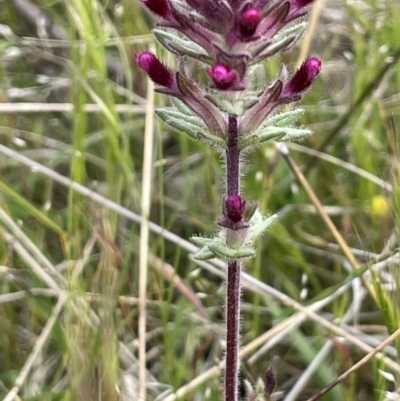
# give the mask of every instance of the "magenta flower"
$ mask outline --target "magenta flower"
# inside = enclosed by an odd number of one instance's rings
[[[262,16],[259,10],[250,5],[245,8],[242,12],[240,16],[239,26],[240,32],[243,37],[248,37],[252,36],[255,32],[261,20]]]
[[[175,78],[172,72],[163,64],[159,61],[153,53],[146,51],[141,53],[134,56],[140,68],[142,68],[148,75],[152,81],[156,84],[169,88],[173,88],[175,84]]]
[[[321,69],[321,62],[317,57],[312,57],[304,62],[301,66],[295,73],[290,80],[284,87],[282,93],[282,97],[287,98],[296,96],[301,94],[307,90],[311,85],[315,78],[319,73]]]
[[[170,9],[167,0],[141,0],[144,5],[155,14],[162,17],[166,19],[170,14]]]
[[[207,74],[212,80],[216,88],[222,90],[228,90],[233,88],[235,84],[237,79],[237,75],[236,71],[232,70],[228,67],[222,64],[216,64],[215,66],[206,70]]]
[[[230,195],[226,197],[225,202],[225,208],[226,216],[231,222],[236,223],[240,222],[243,218],[246,207],[246,201],[239,195]]]

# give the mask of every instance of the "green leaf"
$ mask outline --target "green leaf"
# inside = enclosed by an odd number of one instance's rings
[[[163,121],[167,121],[169,118],[178,119],[189,123],[193,125],[198,127],[198,129],[207,129],[207,128],[203,121],[199,117],[192,115],[188,115],[176,110],[163,108],[160,108],[155,110],[155,112]]]
[[[360,277],[363,274],[368,270],[370,266],[369,264],[365,264],[352,272],[347,276],[345,280],[338,284],[327,288],[320,292],[317,296],[306,302],[306,305],[310,305],[327,297],[331,295],[341,288],[342,287],[350,282],[356,278]]]
[[[286,135],[285,128],[277,127],[267,127],[262,130],[258,130],[255,136],[257,136],[259,144],[260,143],[273,139],[278,140],[279,140]]]
[[[279,141],[284,142],[289,141],[293,141],[297,140],[302,139],[312,134],[312,131],[309,129],[293,128],[289,128],[287,129],[286,130],[286,134],[283,138],[279,139]]]
[[[276,35],[273,43],[268,46],[257,55],[258,49],[255,52],[256,56],[251,63],[256,64],[261,60],[273,55],[278,51],[287,50],[296,43],[303,33],[308,25],[307,22],[302,22],[282,31]]]
[[[40,222],[59,235],[65,240],[67,235],[67,233],[56,223],[49,218],[47,214],[38,209],[13,189],[4,182],[0,180],[0,189],[16,203],[20,205],[26,212],[30,214],[34,217]]]
[[[299,119],[299,117],[304,113],[304,109],[295,109],[289,111],[277,114],[272,116],[268,118],[260,125],[260,129],[262,129],[268,126],[273,126],[282,127],[289,126]]]
[[[207,63],[211,63],[210,57],[205,53],[203,48],[195,43],[191,41],[183,39],[178,36],[166,31],[158,29],[153,29],[153,32],[159,42],[168,50],[175,54],[181,55],[182,53]]]
[[[226,146],[226,141],[218,136],[211,134],[208,130],[204,130],[200,132],[198,132],[198,138],[203,141],[208,142],[217,146],[219,146],[225,148]]]
[[[216,239],[212,238],[198,236],[194,236],[189,239],[193,242],[193,243],[200,247],[203,247],[208,245]]]
[[[207,127],[203,124],[201,120],[192,117],[188,117],[179,112],[173,110],[163,109],[159,109],[155,111],[158,116],[169,125],[179,131],[181,131],[189,135],[192,139],[199,140],[199,132],[201,132],[204,137],[204,133],[208,132]]]
[[[172,102],[181,113],[187,116],[193,116],[197,118],[197,115],[186,105],[180,100],[174,97],[171,97]]]
[[[259,211],[257,210],[250,221],[249,236],[249,241],[253,242],[258,238],[273,224],[278,220],[278,215],[276,214],[272,215],[268,217],[263,217]]]
[[[200,260],[207,260],[212,259],[216,257],[216,254],[209,249],[208,247],[203,247],[205,248],[202,248],[197,252],[193,255],[194,258]]]
[[[186,133],[193,139],[198,140],[198,127],[188,123],[184,121],[183,120],[170,118],[165,122],[169,125],[174,128],[178,130]]]
[[[258,142],[261,143],[273,139],[277,141],[281,141],[281,142],[301,139],[308,136],[312,134],[312,132],[310,129],[298,128],[282,127],[272,126],[268,126],[263,129],[258,130],[256,134],[255,134],[258,138]]]
[[[239,141],[238,145],[240,150],[242,150],[246,148],[247,147],[257,145],[259,144],[259,139],[257,135],[249,135],[239,139]]]
[[[247,247],[243,247],[239,249],[236,249],[230,248],[225,245],[216,245],[212,244],[214,245],[209,245],[209,249],[213,252],[219,257],[227,258],[232,260],[245,259],[250,258],[255,256],[255,250],[251,248]]]

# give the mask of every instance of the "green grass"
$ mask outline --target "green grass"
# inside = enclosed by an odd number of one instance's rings
[[[65,33],[51,41],[16,9],[16,1],[8,0],[0,9],[0,22],[14,33],[0,36],[0,190],[0,400],[7,396],[16,383],[22,400],[137,400],[139,373],[138,302],[140,274],[140,226],[135,216],[140,215],[143,181],[150,179],[143,172],[145,118],[151,109],[168,103],[160,94],[148,105],[147,80],[135,65],[134,54],[153,46],[170,67],[175,60],[149,36],[153,21],[137,1],[62,0],[31,0]],[[325,1],[308,52],[323,59],[323,71],[302,103],[306,111],[300,123],[313,129],[314,135],[290,148],[293,157],[357,261],[349,264],[334,236],[275,147],[271,143],[248,155],[244,185],[245,198],[257,200],[264,213],[280,212],[280,220],[258,244],[258,256],[245,267],[251,283],[243,290],[243,342],[242,377],[254,383],[271,364],[277,373],[278,389],[286,392],[286,400],[306,400],[352,366],[400,326],[398,255],[400,207],[399,134],[400,118],[400,11],[397,0],[353,1]],[[150,221],[158,226],[150,226],[147,271],[146,337],[148,400],[220,400],[222,385],[217,367],[224,356],[223,341],[224,278],[222,264],[200,264],[189,258],[194,249],[185,241],[194,233],[213,234],[222,191],[220,156],[214,150],[195,143],[154,119]],[[320,399],[326,401],[385,400],[385,393],[399,387],[400,364],[395,352],[400,350],[399,339],[384,351],[386,359],[373,358]],[[294,69],[301,48],[309,43],[304,40],[284,55],[284,62]],[[275,75],[282,60],[277,57],[265,64],[266,77]],[[18,103],[41,103],[39,112],[18,110]],[[364,280],[352,270],[359,265],[369,267]],[[70,105],[71,111],[49,110],[54,103]],[[85,188],[101,195],[95,199]],[[109,64],[117,65],[110,77]],[[88,103],[98,110],[87,112]],[[309,150],[319,150],[317,158]],[[120,112],[121,105],[131,109]]]

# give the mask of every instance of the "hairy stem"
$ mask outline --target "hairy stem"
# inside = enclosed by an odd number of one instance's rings
[[[226,300],[226,356],[225,379],[225,401],[237,401],[238,385],[239,360],[238,356],[240,340],[240,306],[241,290],[240,286],[241,268],[241,262],[237,260],[228,261]],[[227,149],[226,150],[226,187],[227,195],[239,195],[240,191],[240,150],[238,146],[238,124],[237,117],[230,115],[228,122]]]
[[[228,126],[227,144],[226,155],[226,189],[227,195],[235,195],[240,193],[240,150],[238,146],[238,125],[237,116],[229,115]]]
[[[239,351],[240,335],[240,305],[241,291],[240,287],[241,267],[241,262],[236,260],[228,263],[227,295],[226,314],[226,339],[227,343],[226,348],[225,386],[225,401],[237,401],[238,385],[239,359],[238,355]]]

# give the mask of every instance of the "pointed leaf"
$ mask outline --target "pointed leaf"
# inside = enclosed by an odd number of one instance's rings
[[[206,246],[215,240],[214,238],[203,237],[199,236],[194,236],[189,239],[195,244],[200,247],[202,247]]]
[[[210,131],[224,138],[227,129],[227,125],[224,117],[220,110],[208,100],[204,96],[205,94],[195,82],[186,78],[179,73],[177,73],[177,80],[179,88],[183,96],[181,100],[199,116],[203,119],[204,123],[206,124]]]
[[[155,110],[155,113],[164,121],[169,120],[167,119],[171,118],[184,121],[198,127],[199,130],[206,129],[206,125],[204,123],[199,117],[192,115],[188,115],[176,110],[164,108],[160,108]]]
[[[295,128],[285,127],[267,126],[267,127],[258,130],[256,134],[259,142],[264,142],[268,140],[274,139],[274,140],[283,142],[286,141],[301,139],[305,137],[311,135],[312,131],[308,129]]]
[[[278,141],[286,135],[286,131],[285,133],[286,128],[276,127],[267,127],[262,130],[258,130],[256,134],[255,134],[258,138],[258,142],[261,143],[269,140],[274,139]]]
[[[239,143],[238,145],[240,150],[242,150],[250,146],[258,145],[259,143],[259,139],[257,135],[248,135],[239,139]]]
[[[193,255],[194,258],[200,260],[207,260],[212,259],[216,257],[216,254],[209,249],[208,247],[203,247],[205,248],[202,248],[197,252]]]
[[[249,241],[253,242],[258,238],[274,223],[278,220],[278,215],[276,214],[272,215],[268,217],[262,217],[261,213],[260,212],[256,212],[250,222],[251,225],[249,229]],[[261,220],[260,218],[261,215]]]
[[[210,244],[209,249],[213,252],[219,257],[227,258],[233,260],[250,258],[255,256],[255,250],[251,248],[241,247],[243,248],[237,249],[229,248],[229,247],[221,245],[211,245]]]
[[[295,43],[298,38],[294,35],[291,36],[285,37],[284,37],[274,41],[261,52],[257,55],[256,54],[253,58],[252,64],[255,63],[259,63],[267,58],[271,57],[277,53],[277,52],[286,50],[287,49],[291,46],[295,44]]]
[[[260,125],[260,129],[261,129],[267,126],[278,126],[276,127],[288,126],[295,122],[304,112],[304,109],[296,109],[274,115],[270,117],[269,117]]]
[[[170,118],[165,121],[165,122],[172,127],[179,131],[185,132],[186,133],[192,138],[196,140],[198,140],[198,133],[199,131],[197,126],[188,123],[179,119]]]
[[[286,51],[295,44],[304,32],[307,26],[307,22],[301,22],[297,24],[280,32],[280,33],[275,36],[273,42],[267,47],[256,55],[256,57],[253,56],[252,64],[258,63],[268,57],[271,57],[279,51]]]
[[[175,97],[173,97],[171,98],[172,102],[181,113],[186,115],[189,116],[193,116],[197,117],[197,115],[188,107],[180,100]]]
[[[312,134],[312,132],[310,129],[292,128],[286,128],[285,131],[286,135],[278,141],[284,142],[289,141],[293,141],[297,140],[302,139]]]
[[[211,63],[211,58],[205,53],[203,48],[195,43],[191,41],[182,39],[178,36],[162,30],[158,29],[154,29],[153,32],[159,42],[168,50],[175,54],[180,55],[186,55],[207,63]]]
[[[271,86],[266,89],[259,99],[258,103],[247,111],[244,115],[240,123],[239,129],[239,133],[243,136],[255,131],[259,126],[272,111],[279,103],[279,97],[281,93],[283,84],[280,80],[276,80]]]
[[[202,131],[197,133],[197,135],[198,139],[212,144],[223,148],[226,148],[226,142],[224,139],[212,134],[206,129]]]

